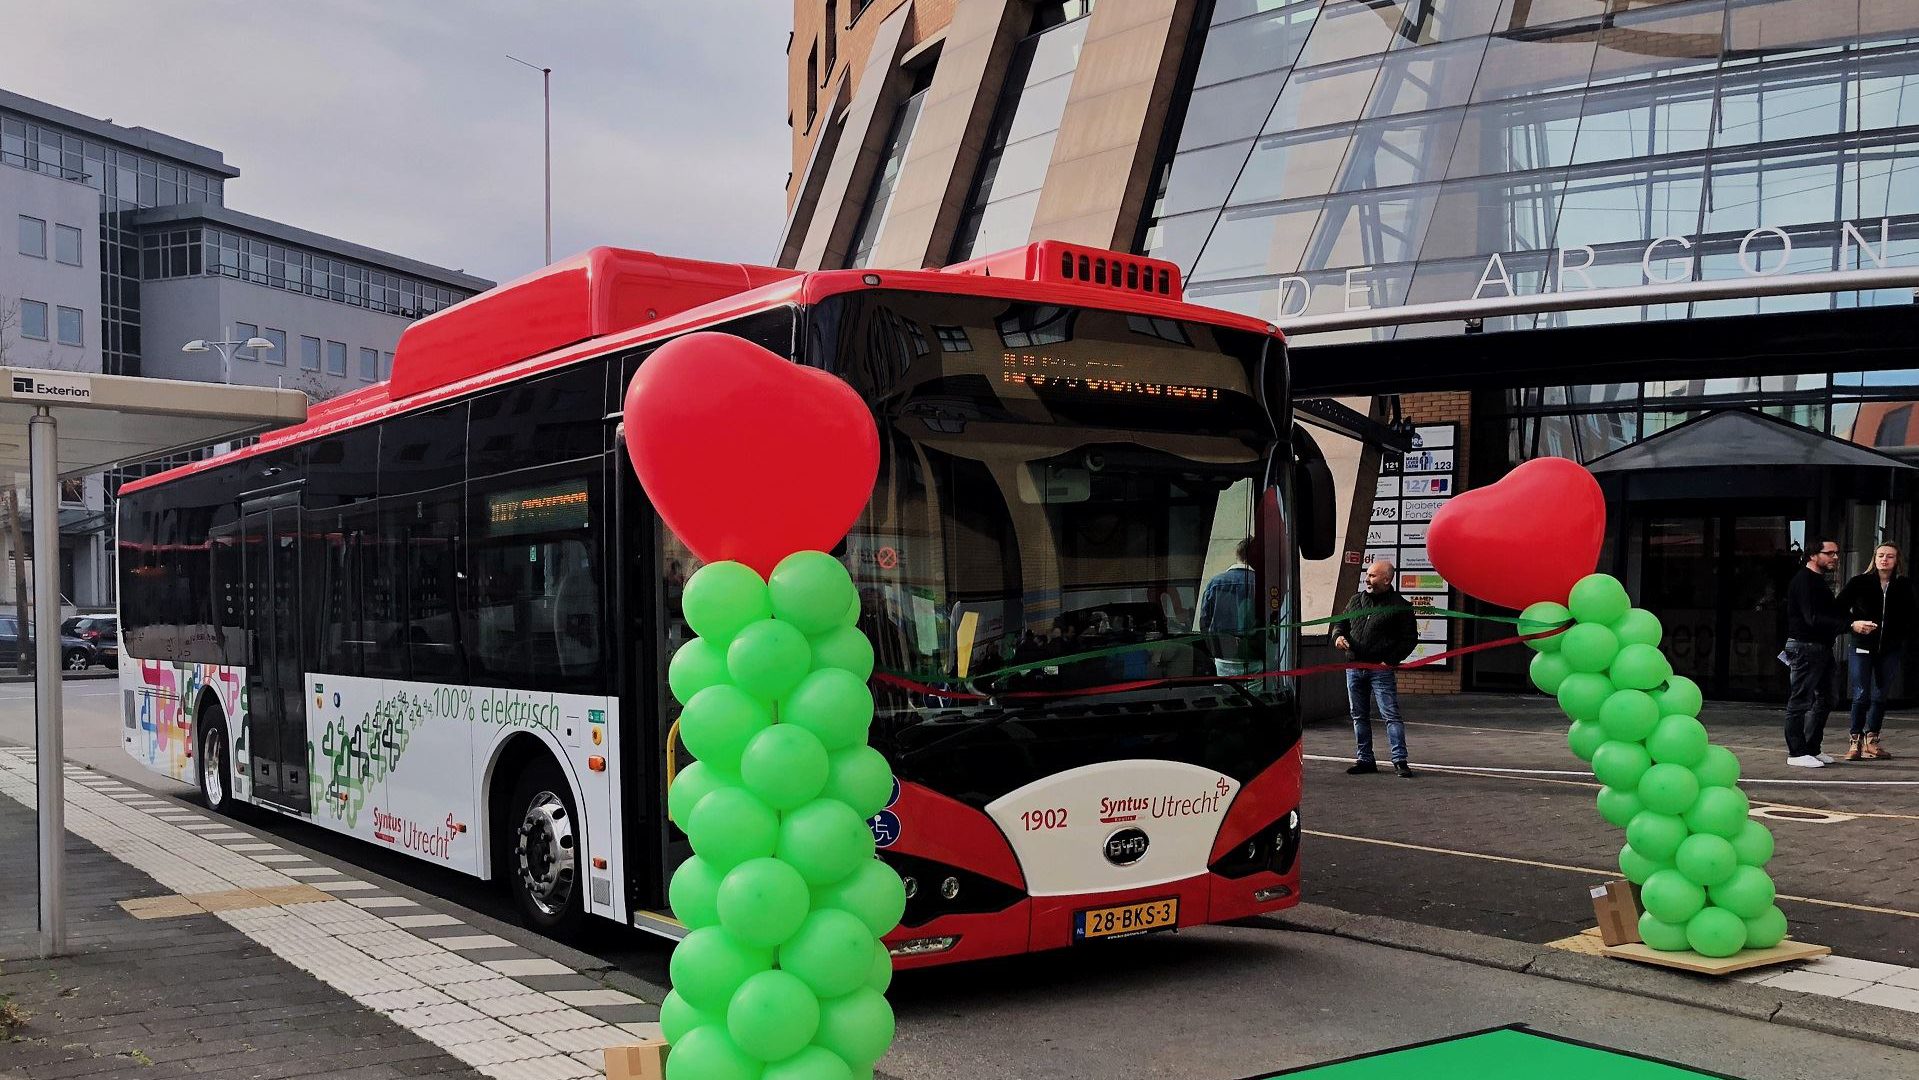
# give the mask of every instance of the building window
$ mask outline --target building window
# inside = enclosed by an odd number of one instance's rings
[[[24,338],[44,341],[48,339],[48,307],[45,303],[29,300],[22,300],[20,306],[20,335]]]
[[[359,377],[364,382],[375,382],[379,380],[380,362],[380,355],[378,349],[362,348],[359,351]]]
[[[284,366],[286,362],[287,336],[284,331],[272,328],[265,328],[262,335],[275,346],[265,354],[262,358],[267,364],[280,366]]]
[[[347,375],[347,346],[343,343],[335,341],[327,341],[327,374],[342,377]]]
[[[85,500],[85,479],[80,476],[60,479],[61,503],[72,505],[83,505]]]
[[[19,219],[19,250],[22,255],[44,259],[46,255],[46,221],[20,214]]]
[[[233,326],[233,339],[242,343],[259,335],[258,325],[236,322]],[[234,353],[236,358],[249,361],[257,361],[259,357],[255,350],[242,347],[236,347]]]
[[[81,309],[61,306],[57,308],[58,322],[58,340],[62,345],[83,346],[83,314]]]
[[[80,229],[64,225],[56,225],[55,232],[57,261],[64,264],[78,266],[82,264],[81,244],[82,236]]]
[[[382,379],[387,379],[391,377],[394,355],[392,352],[383,353],[380,374]]]
[[[818,112],[819,49],[817,43],[809,51],[806,70],[807,121],[805,130],[811,131]]]
[[[824,34],[825,47],[822,77],[830,79],[837,62],[837,29],[838,7],[837,0],[827,0],[825,9]]]
[[[858,268],[867,266],[884,226],[886,214],[932,78],[933,65],[927,65],[913,73],[914,82],[907,98],[899,107],[893,119],[885,156],[876,174],[863,206],[847,267]]]
[[[318,372],[321,366],[322,345],[320,339],[308,336],[302,336],[302,358],[301,369],[305,371]]]

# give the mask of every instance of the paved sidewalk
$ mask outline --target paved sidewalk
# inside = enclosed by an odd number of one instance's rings
[[[0,934],[0,991],[30,1015],[11,1043],[0,1040],[0,1077],[36,1080],[88,1076],[348,1077],[360,1080],[429,1075],[528,1080],[574,1080],[602,1073],[602,1048],[658,1033],[657,1006],[607,987],[559,963],[294,852],[247,828],[69,764],[67,784],[72,955],[49,961],[29,959],[36,943],[31,934]],[[33,753],[0,746],[0,862],[32,865]]]

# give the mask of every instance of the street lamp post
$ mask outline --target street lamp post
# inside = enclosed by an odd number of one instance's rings
[[[507,58],[541,73],[543,78],[544,138],[544,195],[545,217],[545,263],[550,266],[553,260],[551,214],[551,129],[550,106],[550,82],[551,68],[538,66],[507,53]]]
[[[271,350],[275,347],[274,343],[262,337],[255,336],[241,341],[195,339],[182,346],[182,353],[201,353],[217,350],[222,358],[222,383],[231,383],[231,355],[234,348],[240,347]]]

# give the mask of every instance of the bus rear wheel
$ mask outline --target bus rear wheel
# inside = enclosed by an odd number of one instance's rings
[[[231,813],[234,802],[227,737],[222,714],[216,705],[203,706],[196,729],[199,736],[198,757],[198,787],[209,808],[218,813]]]
[[[549,761],[539,761],[520,774],[510,801],[502,863],[506,885],[528,926],[544,934],[563,938],[575,934],[583,923],[582,877],[579,864],[580,827],[571,791],[559,769]]]

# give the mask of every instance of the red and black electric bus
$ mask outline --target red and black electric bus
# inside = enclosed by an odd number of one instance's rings
[[[599,248],[420,320],[402,335],[390,380],[317,405],[303,425],[123,488],[117,508],[127,749],[152,768],[199,786],[210,804],[253,803],[505,885],[534,927],[561,932],[591,914],[672,935],[665,883],[689,848],[665,811],[670,772],[684,762],[663,671],[686,630],[678,594],[697,563],[658,522],[624,457],[620,405],[628,380],[658,345],[696,329],[734,334],[844,378],[872,405],[883,457],[871,506],[843,545],[878,661],[873,739],[900,777],[895,799],[872,823],[880,853],[908,882],[907,915],[888,940],[904,965],[1000,955],[1272,911],[1298,901],[1300,721],[1291,679],[1237,677],[1293,667],[1297,572],[1295,474],[1324,496],[1323,462],[1292,418],[1284,342],[1274,326],[1182,302],[1177,268],[1148,259],[1048,242],[940,270],[793,272]],[[1194,612],[1208,583],[1225,572],[1241,583],[1237,622],[1200,627]],[[1300,498],[1298,512],[1330,521],[1324,497]]]

